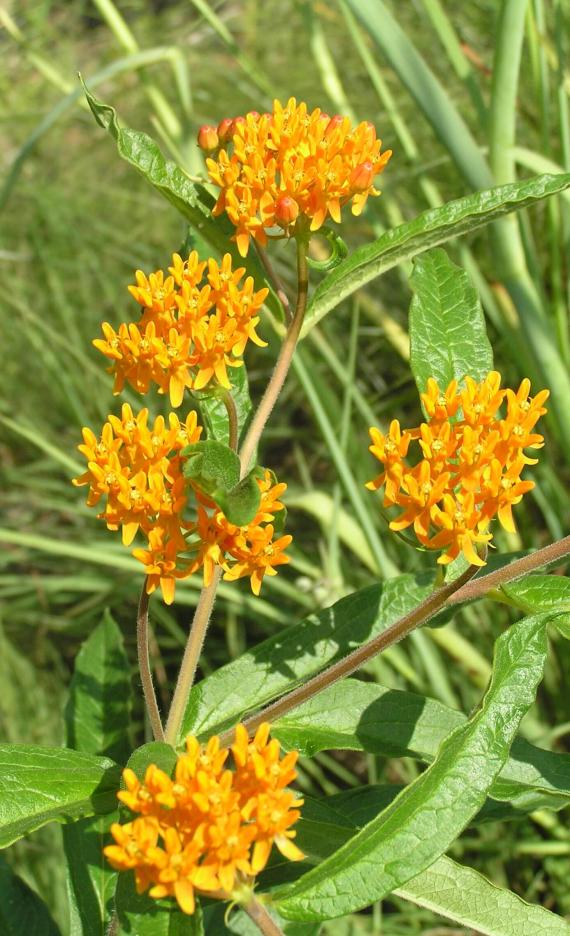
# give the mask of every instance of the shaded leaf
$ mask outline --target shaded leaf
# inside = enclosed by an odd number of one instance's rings
[[[133,872],[120,874],[116,894],[116,905],[119,922],[119,936],[204,936],[201,910],[198,904],[195,914],[188,915],[181,912],[173,899],[157,901],[144,894],[136,894]]]
[[[18,876],[14,874],[4,857],[0,855],[0,930],[3,936],[60,936],[60,932],[47,907],[38,895]]]
[[[181,739],[191,732],[203,736],[218,732],[236,723],[247,711],[267,703],[297,683],[307,678],[385,629],[402,615],[418,604],[433,589],[434,577],[430,573],[416,576],[407,574],[361,590],[295,625],[290,626],[215,672],[192,689],[180,734]]]
[[[86,754],[67,749],[19,745],[0,745],[0,848],[9,845],[26,834],[52,821],[69,822],[84,817],[108,813],[114,810],[116,805],[116,792],[119,787],[120,768],[109,759]]]
[[[554,575],[531,574],[513,582],[501,586],[501,590],[520,608],[527,613],[543,611],[570,611],[570,578]],[[557,619],[555,623],[558,627],[559,623]]]
[[[429,698],[405,691],[391,689],[353,679],[346,679],[332,686],[273,723],[272,732],[287,748],[299,750],[302,755],[310,757],[323,750],[358,750],[390,757],[413,757],[428,763],[433,761],[443,740],[468,719],[465,715]],[[489,792],[492,797],[508,801],[515,807],[529,809],[547,808],[559,809],[570,803],[570,755],[543,750],[530,744],[525,739],[515,739],[509,758]]]
[[[229,423],[227,410],[223,398],[216,394],[210,394],[195,392],[195,396],[199,405],[202,421],[207,431],[207,439],[215,439],[225,444],[229,444]],[[238,423],[238,440],[240,445],[249,426],[252,413],[252,406],[249,391],[249,386],[246,365],[231,369],[232,397],[236,407]]]

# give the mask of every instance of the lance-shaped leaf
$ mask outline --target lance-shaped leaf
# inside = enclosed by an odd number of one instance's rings
[[[410,260],[416,255],[476,229],[510,212],[527,207],[540,200],[563,191],[570,186],[570,172],[557,175],[541,175],[519,182],[493,188],[451,201],[440,207],[425,211],[414,219],[388,231],[375,241],[357,249],[318,285],[308,309],[302,332],[303,336],[342,301],[374,279],[401,263]]]
[[[545,909],[528,903],[510,891],[496,886],[471,868],[465,867],[446,857],[441,857],[425,871],[410,880],[394,894],[487,936],[570,936],[570,925],[566,921]],[[355,788],[344,793],[318,800],[306,798],[301,820],[296,824],[297,834],[296,842],[306,855],[308,861],[315,864],[325,859],[343,844],[349,841],[370,818],[368,806],[372,805],[372,815],[392,801],[394,794],[390,788]],[[367,793],[375,793],[372,803]],[[277,867],[268,873],[276,875]]]
[[[121,630],[107,611],[101,621],[83,645],[76,659],[66,712],[67,744],[76,750],[92,754],[105,755],[120,763],[126,763],[131,749],[129,736],[132,695],[129,660],[126,655]]]
[[[65,749],[23,745],[0,745],[0,847],[8,846],[26,834],[52,821],[65,823],[84,817],[109,813],[116,808],[116,794],[120,780],[120,768],[109,759]]]
[[[246,267],[258,285],[264,282],[271,291],[265,303],[278,318],[282,317],[281,306],[270,284],[266,281],[263,269],[252,253],[245,260],[240,257],[235,246],[229,239],[236,233],[226,216],[214,218],[211,211],[216,201],[202,185],[193,183],[177,164],[165,158],[155,141],[148,134],[119,125],[115,108],[96,99],[84,85],[87,101],[98,124],[109,132],[116,142],[119,155],[142,174],[147,181],[165,198],[170,202],[208,244],[219,254],[231,253],[237,266]]]
[[[409,881],[393,893],[407,900],[487,936],[570,936],[570,924],[542,907],[527,903],[510,891],[496,886],[475,871],[442,856],[429,868]],[[310,864],[318,864],[355,836],[362,827],[393,801],[400,788],[394,786],[354,788],[339,794],[319,799],[306,797],[301,816],[295,827],[297,832],[296,843],[306,855],[305,861],[292,867],[297,873]],[[260,879],[260,888],[271,887],[291,873],[292,866],[283,859],[276,859]],[[487,820],[482,811],[475,817],[474,824]]]
[[[432,762],[445,738],[467,721],[467,716],[435,700],[410,692],[392,689],[354,679],[347,679],[329,687],[307,702],[276,721],[271,731],[287,748],[299,750],[302,755],[310,757],[323,750],[357,750],[390,757],[413,757],[428,763]],[[516,809],[561,808],[570,804],[570,755],[543,750],[522,739],[515,739],[510,756],[489,792],[490,797],[510,802]]]
[[[129,661],[125,653],[121,631],[107,611],[101,621],[81,648],[76,660],[66,712],[67,743],[76,750],[91,754],[106,754],[122,763],[126,763],[131,747],[129,735],[132,692]],[[101,936],[111,919],[117,876],[104,857],[103,848],[109,841],[109,829],[112,822],[118,820],[118,811],[105,816],[84,819],[66,826],[62,831],[67,862],[72,936]]]
[[[417,258],[410,282],[414,293],[410,307],[409,320],[411,351],[411,368],[420,393],[425,391],[428,378],[434,377],[442,390],[454,379],[460,382],[468,375],[477,380],[483,379],[493,368],[493,352],[487,336],[484,316],[479,297],[466,272],[452,262],[443,249],[435,249]]]
[[[0,856],[0,932],[5,936],[60,936],[60,931],[51,916],[47,907],[36,893],[18,876],[13,872],[3,856]]]
[[[536,689],[542,676],[547,650],[545,627],[548,617],[540,615],[524,619],[511,627],[497,642],[493,673],[490,686],[479,710],[443,743],[433,764],[400,794],[387,809],[317,868],[311,870],[292,885],[279,889],[274,895],[277,908],[287,918],[308,920],[333,918],[356,911],[387,895],[427,868],[445,852],[484,803],[488,791],[506,761],[520,721],[534,700]]]

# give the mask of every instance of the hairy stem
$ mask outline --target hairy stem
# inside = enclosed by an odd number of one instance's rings
[[[399,641],[417,627],[424,623],[445,607],[482,597],[494,589],[519,578],[545,565],[560,561],[570,554],[570,535],[529,555],[517,560],[498,570],[471,581],[479,567],[471,566],[453,582],[437,589],[414,609],[377,636],[322,672],[311,678],[302,685],[243,722],[251,735],[262,722],[275,720],[307,700],[342,677],[349,675],[374,656]],[[233,731],[226,731],[220,737],[222,745],[230,743],[233,736]]]
[[[298,291],[295,311],[284,340],[271,378],[250,426],[239,454],[241,463],[241,477],[246,474],[264,428],[269,418],[280,393],[288,373],[303,321],[307,303],[308,285],[307,240],[299,234],[297,241]]]
[[[164,732],[155,692],[149,660],[149,635],[148,618],[149,596],[146,590],[146,579],[145,577],[140,595],[137,614],[137,651],[139,670],[144,699],[154,739],[158,741],[164,741]]]
[[[230,391],[224,390],[223,396],[222,398],[225,405],[228,417],[229,429],[229,437],[228,442],[229,446],[232,450],[237,451],[238,443],[238,433],[239,429],[238,422],[238,416],[235,402]]]
[[[298,280],[298,292],[295,313],[283,342],[274,372],[250,426],[240,454],[241,476],[245,475],[261,434],[275,404],[287,375],[302,324],[306,307],[308,288],[307,239],[299,235],[297,242]],[[203,588],[199,598],[183,658],[163,738],[168,743],[176,745],[182,724],[189,694],[193,684],[222,572],[218,567],[209,586]],[[237,447],[237,415],[233,399],[228,393],[223,397],[228,413],[230,431],[230,447]]]
[[[263,904],[252,895],[251,899],[246,903],[242,904],[242,908],[249,916],[264,936],[284,936],[283,932],[267,911]]]
[[[517,560],[495,571],[480,577],[465,585],[451,596],[446,603],[450,605],[476,599],[482,597],[490,591],[515,580],[545,565],[560,561],[570,554],[570,535]]]
[[[218,567],[214,571],[211,583],[202,589],[195,612],[188,640],[186,646],[165,730],[165,741],[174,746],[177,742],[185,711],[189,694],[193,684],[215,599],[222,569]]]
[[[244,724],[249,733],[253,734],[260,724],[267,721],[274,721],[340,679],[350,674],[376,655],[398,642],[420,625],[426,622],[445,606],[449,597],[467,583],[478,571],[480,567],[472,565],[462,575],[452,582],[437,589],[414,609],[394,623],[383,632],[309,680],[268,706],[260,712],[245,720]],[[220,736],[221,745],[227,744],[233,736],[233,731],[227,731]]]

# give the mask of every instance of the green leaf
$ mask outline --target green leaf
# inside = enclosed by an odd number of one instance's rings
[[[240,461],[236,453],[227,445],[215,440],[205,440],[186,446],[181,453],[186,459],[184,466],[184,473],[185,477],[195,482],[206,494],[211,494],[218,489],[227,490],[232,488],[239,482],[240,472]]]
[[[206,736],[233,725],[251,709],[266,704],[294,685],[304,680],[382,631],[426,597],[433,588],[434,578],[432,574],[414,575],[407,574],[361,590],[299,623],[285,629],[215,672],[192,689],[182,726],[180,738],[190,733]]]
[[[60,936],[60,931],[52,918],[47,907],[36,893],[18,876],[14,874],[4,857],[0,855],[0,930],[3,936]]]
[[[403,887],[396,889],[395,894],[475,931],[483,936],[563,936],[570,936],[570,925],[565,920],[542,907],[527,903],[511,891],[498,887],[476,871],[458,864],[447,857],[439,859],[429,868],[406,883]]]
[[[156,765],[166,773],[171,776],[175,766],[177,757],[176,751],[168,744],[164,742],[149,742],[136,749],[130,757],[127,765],[137,776],[141,780],[143,780],[146,769],[150,764]]]
[[[425,871],[410,880],[393,893],[487,936],[568,936],[570,928],[568,923],[541,907],[529,904],[510,891],[497,887],[475,871],[460,865],[446,857],[441,857]],[[297,833],[296,842],[311,863],[317,864],[354,837],[358,830],[382,809],[389,805],[397,794],[398,786],[356,788],[319,800],[307,797],[302,812],[302,817],[295,826]]]
[[[197,392],[193,394],[197,399],[203,423],[207,431],[207,439],[214,439],[225,444],[229,444],[229,423],[227,410],[222,397],[215,393],[201,393]],[[237,411],[238,427],[238,442],[241,443],[249,426],[252,414],[252,410],[246,365],[231,369],[232,397]]]
[[[261,492],[257,480],[260,471],[255,467],[229,491],[217,490],[212,496],[225,515],[229,522],[240,527],[245,526],[251,522],[258,513],[261,499]]]
[[[97,123],[109,132],[116,142],[119,155],[140,172],[144,177],[162,196],[168,200],[210,246],[220,255],[230,253],[238,266],[245,267],[254,278],[258,287],[263,282],[271,290],[265,303],[278,318],[282,319],[282,308],[270,284],[266,281],[264,271],[252,252],[245,260],[240,257],[235,246],[230,240],[235,231],[226,215],[214,219],[211,212],[216,201],[202,185],[193,183],[183,171],[172,161],[165,158],[155,141],[145,133],[120,126],[115,109],[96,99],[82,81],[87,100]]]
[[[112,917],[118,876],[108,863],[103,853],[103,847],[111,842],[109,830],[112,823],[119,821],[119,811],[103,816],[80,820],[69,824],[63,828],[64,845],[68,868],[68,889],[70,900],[70,936],[102,936]]]
[[[119,922],[119,936],[203,936],[202,912],[198,905],[196,911],[192,916],[181,912],[173,899],[157,901],[144,894],[136,894],[133,873],[120,873],[116,896],[116,906]]]
[[[410,307],[409,322],[411,350],[411,368],[420,393],[425,391],[428,378],[434,377],[442,391],[454,379],[460,382],[468,375],[480,381],[493,369],[493,354],[486,332],[485,321],[479,297],[466,272],[451,262],[444,250],[435,249],[417,258],[410,282],[414,293]]]
[[[256,479],[263,473],[256,466],[240,481],[240,461],[235,451],[225,444],[213,439],[191,444],[182,450],[181,454],[185,456],[184,475],[215,501],[230,522],[238,526],[244,526],[251,522],[259,510],[261,492]]]
[[[542,676],[547,650],[545,627],[547,615],[522,619],[497,640],[494,668],[490,686],[481,706],[464,726],[458,727],[442,745],[434,763],[399,795],[393,803],[332,856],[292,885],[279,889],[274,895],[276,908],[287,918],[311,920],[333,918],[356,911],[387,895],[426,869],[444,853],[484,803],[487,792],[507,759],[510,746],[522,718],[534,700],[536,689]]]
[[[109,612],[105,612],[101,621],[84,644],[76,658],[74,674],[71,682],[69,700],[66,711],[67,744],[74,749],[87,753],[105,755],[120,763],[126,763],[132,747],[129,738],[129,729],[132,694],[129,662],[124,649],[122,634]]]
[[[121,769],[109,759],[65,749],[23,745],[0,745],[0,847],[6,847],[26,834],[35,830],[52,821],[66,823],[84,817],[108,813],[115,809]]]
[[[399,264],[410,260],[419,253],[474,230],[507,213],[527,207],[540,200],[563,191],[570,186],[570,172],[557,175],[539,175],[523,181],[493,188],[451,201],[440,207],[427,210],[414,219],[388,231],[375,241],[356,250],[319,285],[308,308],[302,332],[302,338],[329,312],[357,290]]]
[[[105,754],[125,764],[130,753],[129,726],[132,697],[129,661],[125,653],[121,631],[108,611],[77,655],[66,713],[67,743],[76,750],[92,754]],[[111,919],[117,875],[105,860],[102,849],[109,842],[108,834],[111,823],[118,820],[118,812],[106,816],[84,819],[66,826],[63,830],[64,846],[67,860],[72,936],[101,936]]]
[[[531,574],[521,579],[501,586],[501,591],[520,608],[527,613],[533,613],[541,611],[570,611],[570,578],[555,575]]]
[[[467,716],[436,701],[410,692],[391,689],[353,679],[346,679],[330,687],[273,723],[272,732],[286,748],[298,750],[304,756],[311,757],[323,750],[356,750],[391,757],[412,757],[428,763],[432,762],[445,738],[467,721]],[[559,809],[570,804],[570,755],[543,750],[522,739],[515,739],[509,758],[489,792],[490,797],[508,801],[516,808],[532,809],[545,808]]]

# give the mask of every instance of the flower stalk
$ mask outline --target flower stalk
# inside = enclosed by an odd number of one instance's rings
[[[252,895],[250,902],[242,904],[242,907],[264,936],[284,936],[283,932],[271,916],[263,904]]]
[[[272,376],[256,412],[239,453],[241,464],[241,477],[246,475],[265,426],[270,416],[284,384],[289,370],[302,326],[306,309],[309,283],[308,278],[307,250],[309,237],[307,231],[301,230],[296,237],[297,249],[297,298],[295,311],[284,340]]]
[[[215,601],[219,582],[223,570],[219,567],[214,571],[211,583],[202,589],[196,609],[181,665],[175,690],[170,709],[164,734],[164,740],[175,747],[179,735],[189,694],[194,681],[209,622]]]
[[[164,731],[156,696],[149,659],[149,633],[148,610],[150,597],[146,589],[147,582],[145,577],[140,595],[137,613],[137,653],[140,676],[144,699],[154,739],[158,741],[164,741]]]

